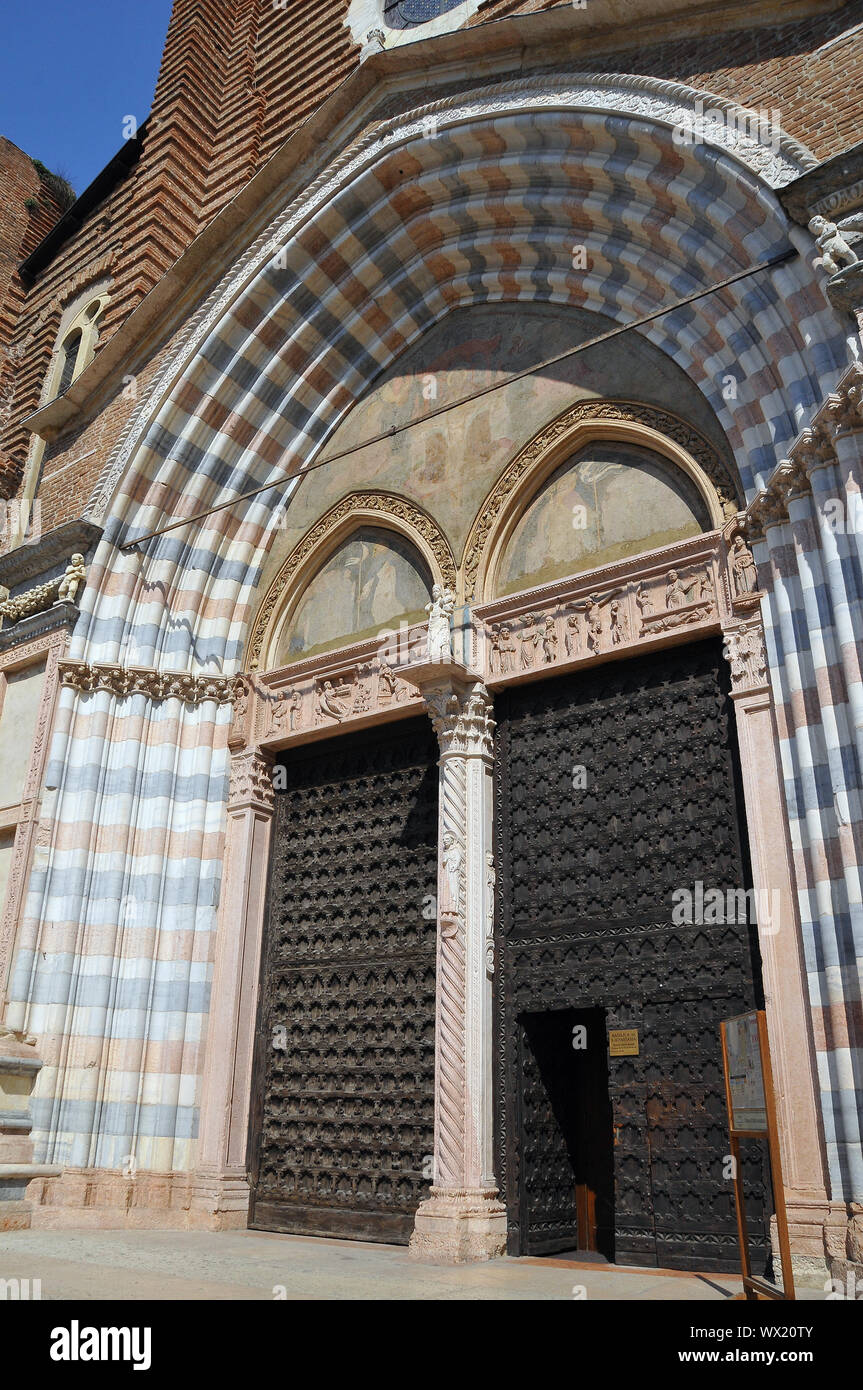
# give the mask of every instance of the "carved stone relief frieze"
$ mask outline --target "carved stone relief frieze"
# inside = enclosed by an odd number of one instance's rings
[[[380,719],[421,703],[419,693],[400,674],[399,666],[380,645],[376,648],[367,643],[358,647],[355,659],[346,662],[344,652],[336,662],[330,653],[290,668],[252,679],[258,712],[252,727],[260,740],[282,744],[293,737],[303,741],[316,733],[342,726],[350,727],[356,722]],[[417,629],[424,642],[425,628]]]
[[[484,666],[487,680],[496,683],[521,678],[555,667],[617,654],[686,627],[715,630],[733,610],[729,587],[719,584],[721,548],[719,538],[700,537],[697,544],[678,548],[680,564],[646,568],[643,561],[609,567],[609,582],[584,591],[589,580],[569,580],[476,608],[474,613],[484,631]],[[751,554],[737,547],[737,580],[745,601],[759,596],[750,592],[747,585],[755,582]]]

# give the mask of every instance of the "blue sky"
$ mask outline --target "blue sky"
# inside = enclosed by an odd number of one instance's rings
[[[31,0],[8,7],[5,13],[3,43],[0,47],[0,133],[53,171],[64,174],[79,194],[117,151],[123,142],[123,117],[132,114],[141,122],[149,111],[173,0]]]

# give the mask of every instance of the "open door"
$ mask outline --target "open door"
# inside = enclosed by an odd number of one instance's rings
[[[613,1260],[614,1203],[613,1122],[609,1095],[605,1015],[602,1009],[566,1009],[523,1015],[520,1021],[522,1197],[523,1253],[536,1255],[567,1251],[594,1252]]]

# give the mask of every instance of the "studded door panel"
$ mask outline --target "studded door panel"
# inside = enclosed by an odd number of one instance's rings
[[[436,746],[427,720],[318,743],[285,758],[286,789],[277,798],[272,844],[268,920],[263,963],[250,1160],[253,1192],[250,1225],[271,1229],[399,1242],[409,1239],[415,1209],[428,1189],[433,1148],[437,793]]]
[[[753,961],[754,930],[746,922],[710,926],[674,925],[674,890],[702,884],[723,890],[749,887],[740,827],[732,709],[719,644],[708,641],[505,692],[496,699],[496,828],[499,966],[496,978],[496,1090],[499,1175],[509,1214],[511,1252],[527,1251],[534,1237],[523,1225],[525,1183],[534,1191],[543,1182],[542,1169],[525,1172],[524,1155],[537,1147],[520,1097],[531,1078],[520,1073],[517,1021],[529,1012],[567,1008],[606,1008],[609,1027],[639,1028],[640,1055],[608,1059],[614,1128],[615,1258],[621,1262],[708,1269],[738,1267],[733,1191],[722,1170],[728,1143],[718,1022],[759,1003]],[[754,1208],[763,1212],[760,1166],[749,1170]],[[756,1220],[753,1233],[757,1244],[764,1232]],[[548,1183],[559,1180],[550,1164]]]

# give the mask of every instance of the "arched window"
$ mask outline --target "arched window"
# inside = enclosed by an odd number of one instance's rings
[[[405,29],[429,23],[459,6],[464,0],[384,0],[383,19],[390,29]]]
[[[278,637],[276,663],[277,667],[307,656],[398,629],[402,623],[422,622],[426,619],[425,607],[431,598],[432,576],[424,559],[407,538],[383,527],[363,526],[348,536],[319,568],[301,594]]]
[[[498,568],[496,590],[499,596],[552,581],[674,543],[713,528],[709,508],[694,480],[666,458],[648,448],[622,441],[596,440],[584,446],[552,473],[527,505],[506,546]]]
[[[52,359],[44,401],[50,400],[65,393],[74,381],[94,358],[98,343],[101,321],[109,299],[107,290],[94,288],[68,306],[62,318],[58,346]]]
[[[80,328],[70,333],[63,342],[61,350],[61,368],[57,391],[58,396],[64,394],[72,382],[76,373],[75,369],[80,350],[83,334]]]

